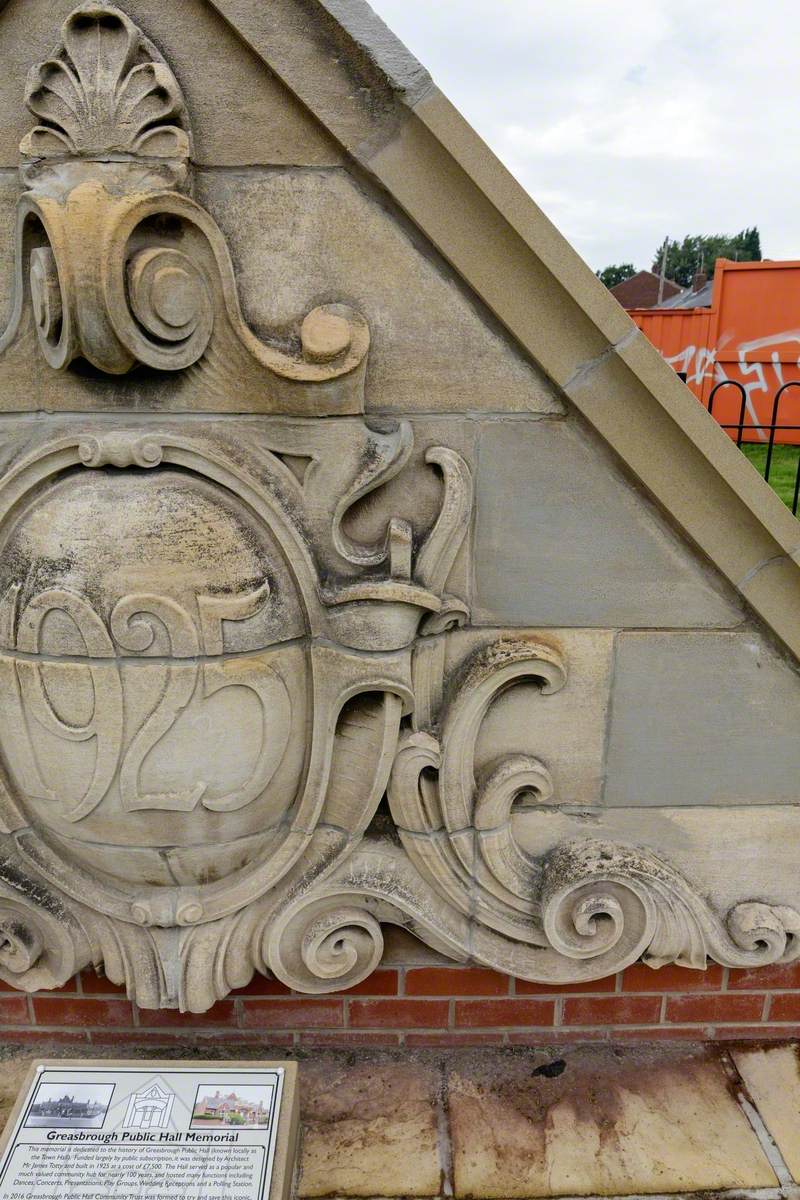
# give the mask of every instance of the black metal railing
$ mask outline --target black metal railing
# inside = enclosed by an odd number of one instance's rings
[[[789,433],[798,441],[800,406],[795,407],[794,422],[782,419],[782,403],[792,387],[800,389],[800,380],[788,381],[775,392],[768,424],[760,424],[748,419],[748,397],[744,384],[735,380],[722,380],[714,386],[709,396],[707,408],[710,415],[714,415],[714,401],[722,388],[737,388],[741,397],[737,422],[719,422],[722,428],[735,434],[735,442],[797,517],[800,504],[800,445],[784,440]],[[800,401],[800,391],[794,399]]]

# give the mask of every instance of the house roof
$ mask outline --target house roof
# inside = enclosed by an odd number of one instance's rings
[[[682,289],[675,295],[665,300],[657,307],[665,309],[683,308],[690,309],[711,306],[713,293],[713,278],[708,280],[695,291],[690,288]]]
[[[670,280],[663,280],[652,271],[642,270],[610,289],[612,295],[625,309],[654,307],[659,304],[659,296],[662,301],[661,307],[665,306],[664,302],[684,294],[684,289],[678,284]]]

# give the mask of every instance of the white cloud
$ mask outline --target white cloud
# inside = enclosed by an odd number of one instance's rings
[[[630,97],[622,101],[612,110],[589,107],[582,112],[573,112],[537,129],[515,123],[500,132],[509,151],[530,155],[553,155],[563,157],[581,154],[623,159],[674,159],[678,161],[703,158],[714,153],[716,120],[705,109],[705,88],[692,86],[686,95],[657,97],[651,105],[643,106],[639,98]]]
[[[433,74],[435,79],[593,267],[628,260],[645,267],[664,235],[732,231],[758,224],[766,257],[800,259],[800,160],[796,128],[800,106],[800,72],[796,66],[800,35],[800,4],[785,0],[704,0],[528,0],[372,0],[373,6]]]

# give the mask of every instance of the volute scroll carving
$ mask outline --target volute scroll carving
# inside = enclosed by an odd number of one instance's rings
[[[766,896],[715,906],[697,881],[633,837],[605,837],[599,811],[580,812],[581,836],[567,835],[561,764],[541,718],[583,685],[568,643],[554,632],[468,627],[477,441],[439,420],[425,443],[412,420],[364,418],[364,388],[370,343],[368,316],[330,299],[261,338],[243,316],[234,268],[221,228],[193,197],[191,120],[175,75],[159,50],[119,7],[89,2],[68,16],[53,54],[31,69],[24,99],[37,122],[23,141],[13,314],[0,343],[0,366],[35,349],[37,373],[66,372],[106,399],[89,414],[17,416],[4,425],[0,479],[0,977],[21,989],[53,988],[93,964],[141,1006],[203,1011],[262,971],[305,993],[333,992],[366,979],[381,959],[385,923],[401,925],[447,956],[550,984],[601,978],[636,961],[752,966],[800,957],[800,913]],[[513,752],[484,755],[481,738],[496,703],[517,687],[526,693],[525,739]],[[158,405],[140,404],[135,382],[154,372],[162,385]]]
[[[439,738],[426,731],[410,732],[400,745],[388,791],[392,813],[410,857],[425,875],[446,886],[451,901],[466,914],[478,910],[482,920],[503,932],[538,942],[542,937],[533,920],[538,909],[532,898],[532,883],[540,871],[515,841],[512,822],[513,805],[521,799],[541,805],[553,801],[554,787],[547,765],[530,755],[515,755],[499,763],[480,781],[474,777],[475,744],[486,713],[496,697],[516,681],[526,680],[535,684],[543,697],[560,689],[566,681],[566,665],[552,649],[534,642],[505,640],[492,645],[467,662],[454,700],[442,717]],[[419,836],[437,832],[435,840]]]
[[[6,982],[29,991],[61,987],[91,961],[91,946],[84,929],[75,915],[54,892],[41,886],[34,888],[32,894],[24,895],[18,888],[18,869],[0,847],[0,975]]]

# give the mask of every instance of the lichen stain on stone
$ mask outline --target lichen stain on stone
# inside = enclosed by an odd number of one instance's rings
[[[373,1196],[377,1190],[389,1195],[438,1195],[440,1180],[436,1119],[438,1073],[433,1066],[416,1061],[411,1055],[401,1061],[393,1054],[318,1055],[303,1065],[302,1116],[304,1127],[303,1169],[298,1192],[301,1197],[336,1195]]]
[[[448,1084],[458,1196],[542,1195],[581,1191],[577,1181],[569,1182],[574,1171],[585,1174],[593,1192],[607,1194],[623,1191],[674,1191],[675,1172],[685,1168],[665,1159],[656,1140],[650,1147],[646,1181],[642,1176],[638,1141],[649,1142],[644,1125],[674,1127],[675,1140],[686,1158],[704,1158],[703,1144],[715,1114],[729,1104],[727,1081],[712,1052],[675,1047],[641,1047],[629,1051],[599,1046],[587,1046],[541,1062],[542,1055],[529,1051],[483,1057],[477,1052],[454,1057]],[[683,1096],[680,1115],[674,1113],[675,1096]],[[724,1160],[724,1151],[709,1153],[707,1157]],[[549,1062],[562,1068],[556,1073],[547,1069]],[[573,1144],[581,1150],[574,1158],[569,1148]],[[731,1168],[731,1187],[736,1181],[736,1168]]]

